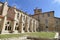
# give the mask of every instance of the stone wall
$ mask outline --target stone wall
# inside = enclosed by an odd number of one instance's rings
[[[60,32],[60,18],[55,17],[55,31]]]
[[[33,15],[33,17],[39,20],[39,27],[40,31],[47,31],[48,28],[48,31],[55,31],[55,27],[54,29],[55,25],[55,21],[54,16],[54,11],[49,11],[51,12],[46,12],[38,14]],[[47,27],[46,28],[46,26],[47,26]]]

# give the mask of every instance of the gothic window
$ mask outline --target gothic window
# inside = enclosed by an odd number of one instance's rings
[[[37,11],[40,12],[40,10]]]
[[[39,20],[39,15],[38,18]]]
[[[11,30],[11,26],[9,20],[6,24],[5,29],[6,30]]]
[[[25,30],[25,27],[22,29]]]
[[[42,17],[44,17],[44,13],[43,12]]]
[[[5,30],[11,30],[11,26],[5,26]]]
[[[28,29],[30,30],[30,26]]]
[[[8,26],[8,30],[11,30],[11,26]]]
[[[17,27],[15,27],[15,30],[17,30]]]
[[[46,18],[45,22],[47,26],[48,23],[48,20]]]
[[[18,25],[18,23],[15,24]]]
[[[25,16],[23,16],[23,20],[25,20]]]
[[[58,21],[55,22],[58,23]]]
[[[19,30],[18,23],[16,23],[16,25],[15,30]]]
[[[40,17],[38,15],[38,21],[40,21]]]
[[[9,22],[6,23],[9,24]]]
[[[5,26],[5,30],[7,30],[7,26]]]
[[[45,27],[48,28],[48,26]]]
[[[24,22],[23,25],[24,26],[25,26]]]
[[[15,30],[19,30],[19,27],[15,27]]]
[[[19,30],[19,27],[17,27],[17,30]]]
[[[48,17],[50,17],[50,14],[48,12]]]
[[[17,13],[17,18],[19,18],[19,13]]]

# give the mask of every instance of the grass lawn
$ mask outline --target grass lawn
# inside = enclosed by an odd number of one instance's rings
[[[16,37],[20,37],[26,35],[30,36],[35,37],[47,38],[54,38],[54,37],[56,33],[52,32],[33,32],[31,33],[26,33],[14,34],[3,34],[1,35],[0,33],[0,39],[3,38],[7,38]]]
[[[35,37],[46,38],[54,38],[56,33],[52,32],[35,32],[37,33],[32,33],[28,35]]]

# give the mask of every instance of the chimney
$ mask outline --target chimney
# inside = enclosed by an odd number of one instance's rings
[[[34,11],[34,15],[37,14],[38,14],[42,13],[42,9],[35,8]]]

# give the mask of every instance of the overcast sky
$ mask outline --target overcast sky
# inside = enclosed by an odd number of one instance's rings
[[[8,4],[11,6],[17,5],[16,6],[17,8],[23,10],[23,11],[28,13],[29,14],[33,14],[34,12],[34,10],[36,7],[42,9],[42,12],[55,11],[55,16],[60,18],[60,0],[8,0]],[[2,2],[6,1],[4,0],[0,0]]]

